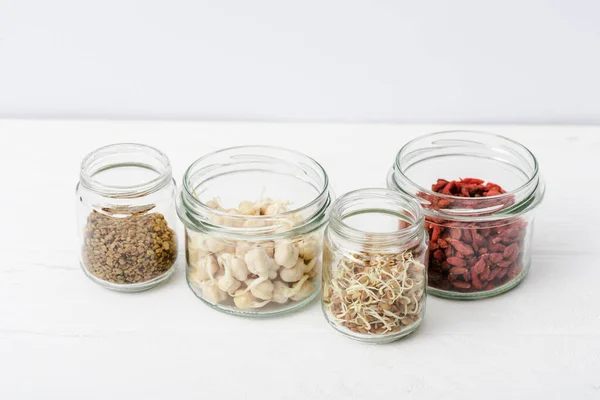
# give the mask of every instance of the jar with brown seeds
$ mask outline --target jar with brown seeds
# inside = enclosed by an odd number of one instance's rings
[[[384,189],[361,189],[344,195],[334,202],[330,216],[330,222],[325,234],[323,263],[322,306],[325,317],[333,328],[352,339],[374,343],[384,343],[394,341],[416,330],[423,318],[425,312],[427,272],[426,265],[426,251],[427,235],[424,228],[424,219],[419,204],[409,197]]]
[[[95,150],[83,160],[80,173],[80,181],[77,187],[78,229],[80,242],[80,263],[87,276],[100,285],[118,291],[139,291],[151,288],[166,280],[174,272],[177,256],[177,239],[175,229],[177,221],[175,214],[175,184],[172,178],[170,162],[164,154],[153,148],[138,144],[115,144]]]

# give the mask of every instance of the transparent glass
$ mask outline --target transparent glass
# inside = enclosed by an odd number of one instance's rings
[[[384,343],[394,341],[411,333],[419,326],[425,313],[427,270],[427,240],[421,208],[415,200],[405,195],[385,189],[362,189],[345,194],[333,203],[330,218],[330,222],[325,233],[323,267],[322,306],[325,317],[333,328],[352,339],[374,343]]]
[[[176,187],[172,178],[171,165],[166,155],[151,147],[139,144],[113,144],[96,150],[86,156],[81,165],[80,178],[76,191],[77,197],[78,235],[80,242],[80,263],[86,275],[96,283],[113,290],[131,292],[146,290],[155,286],[167,279],[175,270],[177,249],[175,201]]]
[[[394,166],[388,176],[388,188],[405,193],[419,200],[424,209],[429,237],[429,293],[442,297],[461,299],[475,299],[498,295],[518,285],[527,274],[531,263],[531,245],[535,210],[544,197],[545,188],[539,173],[538,161],[529,150],[517,142],[495,134],[473,131],[448,131],[426,135],[407,143],[398,153]],[[486,197],[461,197],[432,190],[438,179],[453,181],[463,178],[474,178],[500,185],[506,192]]]
[[[207,304],[218,310],[238,315],[253,316],[275,315],[296,309],[310,302],[320,289],[322,250],[322,232],[327,219],[331,199],[327,174],[319,164],[308,156],[286,149],[264,146],[245,146],[222,150],[203,157],[192,164],[186,171],[178,200],[178,214],[186,229],[187,282],[192,291]]]

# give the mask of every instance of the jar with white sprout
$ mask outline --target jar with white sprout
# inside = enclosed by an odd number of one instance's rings
[[[228,149],[224,151],[230,157],[228,163],[212,164],[212,160],[200,159],[187,170],[177,212],[186,227],[187,279],[190,287],[197,296],[216,309],[235,314],[254,316],[278,314],[292,310],[310,302],[319,292],[321,280],[322,240],[330,202],[326,175],[317,173],[313,177],[323,188],[309,197],[310,201],[302,200],[283,200],[261,194],[254,201],[251,184],[255,173],[247,164],[263,163],[260,175],[264,175],[265,170],[280,174],[280,167],[289,168],[295,156],[310,165],[309,158],[283,149],[258,147]],[[233,195],[218,184],[220,180],[228,181],[234,173],[241,176],[237,179],[239,190]],[[297,174],[303,175],[300,169],[285,170],[293,182]],[[316,173],[318,164],[313,161]],[[235,198],[233,205],[230,198]]]
[[[329,225],[325,233],[323,267],[322,305],[325,317],[336,330],[356,340],[377,343],[391,342],[413,332],[420,324],[424,315],[426,295],[426,234],[420,205],[407,196],[383,189],[361,189],[342,196],[333,204]]]

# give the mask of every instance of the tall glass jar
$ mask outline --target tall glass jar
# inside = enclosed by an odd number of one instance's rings
[[[320,289],[322,234],[331,201],[327,174],[319,164],[308,156],[286,149],[264,146],[245,146],[222,150],[203,157],[192,164],[186,171],[178,200],[178,214],[186,229],[187,282],[192,291],[207,304],[218,310],[234,314],[250,316],[274,315],[302,307],[313,299]]]
[[[420,325],[425,311],[427,271],[427,235],[424,228],[424,219],[420,205],[413,199],[397,192],[384,189],[361,189],[344,195],[334,202],[330,216],[330,222],[326,230],[324,244],[322,302],[324,315],[333,328],[351,338],[364,342],[383,343],[398,339],[414,331]]]
[[[388,187],[412,196],[420,201],[424,209],[429,237],[429,293],[443,297],[461,299],[485,298],[502,293],[518,285],[526,275],[530,267],[534,211],[543,199],[545,190],[536,158],[526,147],[510,139],[495,134],[472,131],[448,131],[426,135],[407,143],[399,152],[388,176]]]
[[[80,263],[87,276],[95,282],[110,289],[129,292],[142,291],[155,286],[167,279],[174,272],[177,253],[175,202],[176,187],[171,172],[171,165],[166,155],[151,147],[140,144],[113,144],[96,150],[86,156],[81,165],[79,182],[77,188],[78,235],[80,240]]]

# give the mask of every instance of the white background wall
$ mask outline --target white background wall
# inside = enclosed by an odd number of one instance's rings
[[[309,0],[297,1],[267,0],[113,0],[94,1],[68,0],[0,0],[0,116],[71,117],[270,119],[411,122],[473,122],[600,123],[600,1],[491,1]]]

